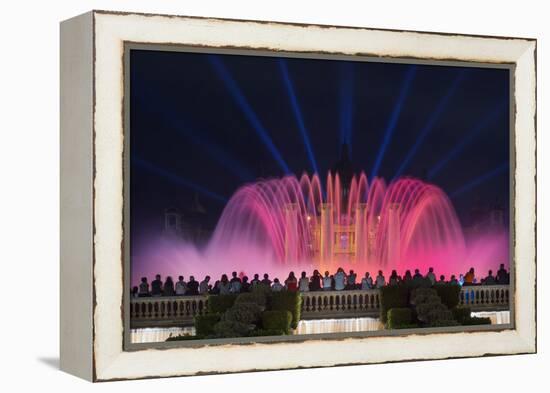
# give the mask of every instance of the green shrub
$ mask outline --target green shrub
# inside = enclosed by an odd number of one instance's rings
[[[491,319],[487,317],[471,317],[466,319],[465,319],[462,324],[467,326],[470,325],[490,325],[491,323]]]
[[[256,329],[251,331],[250,331],[248,335],[250,337],[273,336],[277,336],[286,335],[285,331],[277,329]]]
[[[246,324],[241,322],[225,320],[223,320],[214,325],[214,333],[215,337],[222,337],[226,338],[239,337],[247,336],[254,327],[254,325]]]
[[[301,305],[302,299],[300,293],[296,291],[282,291],[278,292],[273,292],[271,296],[271,310],[280,311],[288,311],[292,314],[292,318],[291,327],[295,329],[297,326],[301,316]]]
[[[434,321],[430,326],[435,327],[441,327],[458,326],[460,325],[456,320],[452,319],[438,319]]]
[[[290,329],[291,324],[293,320],[292,312],[285,310],[273,310],[271,311],[264,311],[262,314],[262,325],[264,329],[269,330],[280,330],[284,332],[284,334],[288,334]]]
[[[239,294],[235,300],[235,304],[246,303],[251,303],[256,304],[261,307],[265,307],[267,302],[266,295],[264,292],[259,290],[259,291],[248,292]]]
[[[195,336],[191,335],[179,335],[175,336],[171,336],[169,337],[164,341],[169,342],[174,341],[178,341],[197,340],[206,338],[204,336],[196,335]]]
[[[217,313],[222,314],[234,305],[237,295],[235,294],[228,294],[226,295],[212,295],[208,296],[208,304],[207,308],[209,313]]]
[[[425,277],[419,277],[411,279],[405,282],[404,285],[410,289],[423,288],[428,288],[432,287],[432,284],[429,278]]]
[[[452,311],[454,318],[458,323],[463,324],[465,320],[469,319],[471,315],[471,309],[468,307],[455,307]]]
[[[409,288],[405,285],[393,285],[391,286],[385,286],[380,289],[380,318],[383,323],[387,323],[387,314],[390,309],[395,308],[403,308],[408,306]]]
[[[446,305],[450,309],[454,309],[459,303],[459,298],[461,289],[460,285],[456,284],[445,283],[445,284],[436,285],[434,288],[441,299],[441,302]]]
[[[412,310],[409,308],[393,308],[388,311],[387,320],[387,327],[390,329],[395,329],[400,327],[403,325],[410,325],[412,321]]]
[[[410,299],[410,303],[413,305],[423,304],[430,303],[441,303],[441,300],[437,294],[436,290],[429,288],[416,288],[411,292]]]
[[[259,323],[261,315],[261,307],[254,303],[236,303],[230,309],[225,312],[222,319],[225,321],[230,321],[242,323],[247,325]]]
[[[199,315],[194,318],[194,325],[196,330],[196,334],[202,336],[206,336],[214,334],[214,325],[219,322],[221,318],[221,314],[207,314],[205,315]]]
[[[411,323],[409,324],[405,324],[398,326],[397,326],[393,329],[414,329],[419,328],[419,325],[416,323]]]

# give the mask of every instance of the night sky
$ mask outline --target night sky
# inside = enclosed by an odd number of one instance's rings
[[[225,204],[238,187],[259,177],[280,177],[288,171],[300,175],[305,171],[311,174],[315,164],[324,183],[327,172],[338,159],[342,143],[347,142],[356,172],[364,171],[369,177],[375,174],[389,181],[397,175],[418,177],[438,185],[449,195],[463,225],[470,225],[470,213],[473,208],[489,209],[497,204],[505,209],[507,221],[509,182],[509,70],[496,69],[378,63],[230,55],[214,55],[179,52],[132,50],[130,60],[131,230],[135,234],[143,230],[162,230],[164,208],[177,207],[184,213],[197,196],[207,212],[203,219],[205,226],[214,228]],[[306,134],[310,145],[303,141]]]

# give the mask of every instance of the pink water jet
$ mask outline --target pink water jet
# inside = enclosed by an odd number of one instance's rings
[[[414,178],[401,178],[387,185],[383,179],[376,178],[369,182],[364,172],[344,184],[338,174],[328,173],[324,191],[319,177],[305,175],[262,180],[243,186],[236,191],[224,209],[213,234],[206,247],[200,250],[190,243],[179,239],[159,239],[148,244],[133,255],[132,270],[132,282],[137,282],[140,276],[150,277],[159,272],[165,275],[195,275],[198,279],[207,274],[215,278],[224,273],[238,271],[248,275],[268,273],[273,277],[285,278],[292,269],[297,273],[305,269],[310,275],[312,270],[335,272],[338,267],[353,269],[361,276],[366,270],[374,274],[381,269],[388,275],[395,268],[401,275],[405,270],[419,268],[423,272],[433,266],[437,274],[449,275],[463,273],[473,265],[482,275],[502,262],[508,267],[508,238],[506,229],[482,231],[466,238],[451,201],[439,187]]]

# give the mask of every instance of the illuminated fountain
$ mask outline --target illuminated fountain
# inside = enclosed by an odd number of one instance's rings
[[[496,270],[501,262],[508,266],[508,234],[504,226],[497,231],[481,230],[473,236],[465,236],[450,200],[439,187],[414,178],[400,178],[388,184],[380,177],[369,181],[364,173],[342,179],[338,173],[328,173],[324,189],[318,175],[291,176],[262,180],[242,186],[234,194],[225,207],[214,232],[207,245],[201,248],[191,242],[180,239],[152,237],[133,243],[132,268],[132,282],[138,283],[141,276],[153,277],[157,273],[176,277],[182,273],[187,278],[192,275],[201,280],[207,274],[216,279],[222,274],[236,271],[249,276],[267,273],[284,281],[290,270],[298,274],[304,269],[309,276],[314,269],[334,273],[338,267],[355,270],[360,278],[367,270],[374,276],[380,268],[387,277],[393,268],[400,274],[418,267],[423,274],[432,266],[437,274],[456,275],[466,272],[473,265],[480,274],[486,274],[488,269]]]

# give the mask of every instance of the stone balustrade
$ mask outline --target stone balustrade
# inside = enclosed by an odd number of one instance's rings
[[[174,326],[188,326],[193,324],[193,318],[197,315],[204,315],[207,311],[208,296],[193,296],[153,297],[132,298],[130,304],[130,319],[132,328]],[[380,310],[380,291],[376,289],[368,290],[320,291],[302,293],[302,319],[320,319],[366,317],[378,317]],[[509,285],[498,285],[488,286],[480,285],[478,286],[465,286],[461,289],[459,305],[471,307],[472,311],[497,311],[509,309]]]

